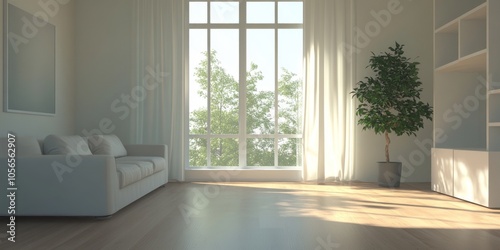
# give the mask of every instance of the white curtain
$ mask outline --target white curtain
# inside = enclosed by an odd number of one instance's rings
[[[184,114],[186,113],[184,75],[184,47],[186,43],[184,37],[184,0],[134,0],[133,27],[134,45],[135,49],[132,68],[133,79],[132,102],[132,126],[131,141],[135,143],[154,144],[167,144],[169,148],[169,179],[184,180],[185,143],[183,137],[187,126]]]
[[[347,181],[353,179],[353,151],[355,122],[354,115],[354,102],[350,94],[353,87],[353,67],[355,55],[350,54],[349,46],[353,44],[352,34],[353,26],[353,4],[351,0],[305,0],[304,4],[305,88],[304,126],[304,168],[303,175],[305,181],[315,181],[319,183],[334,181]]]

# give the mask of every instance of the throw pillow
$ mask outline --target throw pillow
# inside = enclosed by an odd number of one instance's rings
[[[37,139],[33,137],[16,137],[15,140],[15,147],[16,155],[17,157],[22,156],[20,157],[27,156],[35,156],[40,155],[42,154],[41,150],[40,145]],[[8,139],[6,138],[0,138],[0,157],[7,157],[8,143]]]
[[[48,135],[44,140],[44,154],[53,155],[69,154],[76,155],[92,155],[86,139],[80,136],[68,136]]]
[[[90,148],[92,153],[96,155],[112,155],[115,157],[120,157],[127,156],[127,152],[124,146],[119,138],[115,135],[96,135],[88,137]]]

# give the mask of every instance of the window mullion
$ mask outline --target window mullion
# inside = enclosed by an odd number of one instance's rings
[[[247,166],[247,123],[246,115],[247,105],[246,100],[247,102],[246,94],[247,96],[246,79],[246,70],[247,66],[246,63],[247,59],[246,52],[247,48],[246,41],[246,0],[240,0],[239,15],[239,46],[239,58],[240,63],[239,66],[239,148],[239,168],[246,168]]]
[[[189,65],[191,64],[190,57],[190,46],[184,46],[183,49],[184,62],[187,66],[185,72],[184,70],[184,75],[186,83],[185,85],[186,87],[183,94],[186,99],[184,101],[185,105],[185,109],[188,113],[188,115],[184,116],[184,124],[187,125],[187,129],[183,129],[183,136],[185,144],[183,150],[185,154],[182,154],[185,156],[183,160],[184,164],[184,168],[190,167],[190,158],[189,160],[190,148],[190,115],[189,111],[190,109],[190,97],[189,93],[191,86],[189,83],[190,76]],[[184,2],[184,7],[187,11],[187,13],[184,17],[184,22],[189,25],[189,2]],[[190,37],[190,29],[187,25],[183,33],[185,41],[189,42],[191,38]],[[184,176],[184,173],[181,175]]]
[[[278,56],[278,38],[279,40],[278,33],[278,29],[277,25],[278,21],[278,2],[279,1],[275,0],[275,29],[274,27],[275,35],[275,62],[275,69],[274,67],[275,75],[275,111],[274,109],[275,115],[275,119],[274,142],[274,166],[277,167],[279,166],[279,143],[278,139],[279,129],[279,121],[278,123],[279,115],[279,110],[278,106],[279,102],[279,83],[278,85],[279,79]]]
[[[278,85],[279,79],[278,56],[278,38],[279,40],[278,33],[278,2],[279,1],[275,0],[275,15],[274,13],[275,20],[274,25],[275,37],[274,42],[275,40],[275,58],[274,62],[275,62],[274,68],[275,74],[275,111],[274,109],[275,115],[275,120],[274,143],[274,166],[277,167],[279,166],[279,142],[278,138],[279,130],[279,121],[278,123],[279,115],[279,110],[278,106],[279,102],[279,83]]]
[[[211,66],[211,29],[209,24],[207,30],[207,84],[207,122],[207,133],[209,136],[206,141],[207,145],[207,167],[212,167],[211,158],[211,137],[212,133],[211,126],[211,72],[212,67]],[[210,23],[211,17],[211,3],[210,5],[211,0],[207,0],[207,23]]]

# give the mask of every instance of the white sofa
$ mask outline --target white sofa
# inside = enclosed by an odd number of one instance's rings
[[[84,216],[107,217],[152,191],[166,184],[168,180],[167,145],[122,145],[120,140],[115,136],[111,135],[89,138],[85,138],[77,136],[56,136],[50,135],[42,142],[30,137],[16,138],[16,171],[15,182],[17,189],[15,199],[15,216]],[[9,202],[7,186],[8,172],[7,138],[2,138],[0,142],[0,183],[4,183],[0,187],[0,216],[12,216],[8,212]]]

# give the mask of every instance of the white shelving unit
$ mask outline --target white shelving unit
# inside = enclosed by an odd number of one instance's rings
[[[500,0],[434,0],[434,47],[435,51],[434,56],[434,146],[432,154],[432,190],[491,208],[500,208],[500,14]]]

